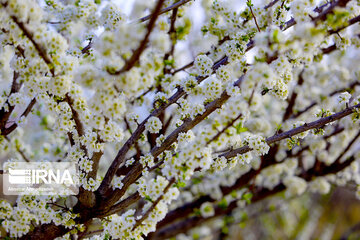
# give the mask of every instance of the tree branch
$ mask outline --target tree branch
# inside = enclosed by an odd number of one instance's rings
[[[160,13],[162,4],[163,4],[164,0],[158,0],[158,1],[151,16],[151,18],[147,27],[147,31],[144,38],[143,39],[140,43],[139,47],[135,50],[130,58],[126,62],[124,67],[120,70],[109,74],[116,75],[117,75],[125,72],[131,69],[138,61],[142,53],[145,49],[151,33],[152,33],[153,28],[155,27],[155,23]]]
[[[27,117],[29,113],[30,113],[34,106],[36,102],[36,100],[37,99],[33,98],[28,105],[22,114],[21,114],[20,118],[23,117]],[[1,134],[5,136],[9,135],[12,132],[16,129],[18,125],[17,123],[13,123],[10,127],[6,128],[3,130],[2,130]]]
[[[205,218],[200,216],[196,216],[184,219],[166,227],[159,228],[156,232],[148,236],[147,240],[153,240],[160,239],[169,238],[176,235],[180,233],[186,232],[190,229],[212,219],[229,213],[238,207],[236,200],[229,204],[226,208],[224,208],[217,206],[215,208],[215,212],[214,216],[209,217]],[[305,175],[298,176],[303,178],[307,181],[311,181],[313,177],[319,176],[323,176],[329,174],[338,172],[344,169],[350,165],[356,158],[352,157],[344,163],[333,164],[327,167],[325,164],[321,165],[321,169],[317,170],[317,171],[313,168],[308,171]],[[257,202],[266,198],[274,195],[286,189],[285,185],[281,183],[271,189],[261,188],[257,188],[253,190],[253,196],[251,200],[251,204]],[[238,189],[237,187],[232,189]]]
[[[44,61],[47,65],[53,77],[54,75],[55,77],[55,70],[50,58],[47,54],[45,49],[36,42],[33,37],[33,33],[26,28],[25,24],[18,20],[18,19],[16,16],[10,15],[10,17],[22,31],[27,38],[31,41],[37,51],[39,55]],[[5,9],[7,6],[8,2],[1,2],[1,4]]]
[[[307,123],[301,126],[282,133],[274,135],[273,136],[266,139],[266,144],[271,144],[284,139],[289,138],[303,132],[316,128],[322,127],[331,122],[333,122],[340,119],[352,114],[355,109],[360,108],[360,104],[357,104],[342,111],[334,114],[327,117],[322,118],[313,122]],[[220,157],[230,158],[234,157],[238,154],[243,154],[252,150],[248,145],[243,147],[242,147],[226,153],[220,155]]]
[[[192,0],[182,0],[178,1],[172,5],[159,11],[158,15],[164,14],[165,13],[174,9],[176,9],[185,4],[191,1]],[[154,13],[147,16],[140,18],[140,20],[138,21],[143,22],[149,20],[154,14]]]
[[[145,129],[145,125],[149,118],[154,116],[158,116],[168,108],[171,105],[183,96],[185,95],[185,91],[182,88],[178,87],[177,92],[172,95],[167,101],[167,102],[162,105],[158,108],[153,111],[150,115],[141,122],[131,136],[125,143],[119,151],[108,170],[96,194],[104,196],[107,191],[108,190],[113,177],[115,176],[117,170],[121,164],[125,161],[127,153],[133,144],[138,140]],[[214,72],[221,66],[228,63],[228,57],[224,57],[218,61],[214,64],[212,68]],[[200,83],[209,76],[199,76],[196,78],[198,83]]]
[[[254,13],[253,13],[251,1],[249,0],[247,2],[247,4],[248,6],[254,19],[254,21],[259,32],[261,32],[259,25],[258,25],[256,17]]]
[[[4,135],[3,132],[5,128],[7,122],[11,114],[15,107],[16,106],[9,106],[9,108],[7,112],[3,106],[0,110],[0,125],[1,135]],[[15,71],[13,73],[13,78],[10,92],[8,97],[10,97],[10,95],[14,93],[19,92],[20,88],[21,88],[22,84],[17,82],[18,76],[19,78],[19,73]],[[4,105],[7,104],[9,104],[9,99],[7,99]]]
[[[360,136],[360,131],[359,131],[348,144],[347,146],[339,155],[335,160],[334,162],[340,162],[341,158],[349,151],[351,147],[356,141]]]
[[[136,221],[135,225],[133,226],[132,230],[136,229],[139,225],[140,226],[143,221],[148,217],[151,212],[152,211],[154,210],[158,203],[162,200],[164,196],[170,188],[171,186],[175,181],[174,177],[173,179],[170,180],[168,184],[165,188],[162,195],[158,197],[152,205],[140,219]]]

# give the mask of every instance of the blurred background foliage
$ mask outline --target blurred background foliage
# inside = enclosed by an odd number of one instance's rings
[[[213,239],[247,240],[268,239],[290,239],[305,240],[309,239],[316,240],[339,239],[350,239],[348,240],[360,239],[360,201],[354,196],[355,186],[336,187],[328,195],[323,195],[308,193],[300,197],[294,198],[287,201],[283,192],[274,197],[266,199],[247,208],[243,211],[239,211],[227,216],[222,219],[222,230],[213,234]]]

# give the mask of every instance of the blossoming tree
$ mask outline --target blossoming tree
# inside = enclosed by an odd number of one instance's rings
[[[77,196],[19,196],[14,204],[0,200],[0,227],[10,238],[31,239],[78,238],[107,239],[164,239],[187,233],[191,230],[242,209],[285,190],[286,197],[294,197],[309,191],[327,194],[332,186],[353,182],[360,184],[358,140],[360,133],[359,129],[360,59],[360,2],[355,0],[334,0],[328,1],[302,0],[244,1],[233,8],[226,0],[204,1],[176,0],[137,1],[128,15],[112,1],[88,0],[0,0],[0,86],[0,155],[8,161],[60,161],[77,163],[80,171],[80,190]],[[192,31],[194,19],[187,11],[194,3],[205,19],[199,31]],[[192,50],[193,61],[184,55],[184,45]]]

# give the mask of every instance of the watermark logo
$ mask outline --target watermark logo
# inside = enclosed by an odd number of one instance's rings
[[[79,182],[78,169],[76,164],[71,162],[37,162],[33,163],[23,162],[4,162],[3,187],[4,195],[77,195],[79,187],[78,188]]]

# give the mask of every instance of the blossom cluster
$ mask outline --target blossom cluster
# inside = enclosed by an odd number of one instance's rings
[[[40,3],[34,0],[3,0],[0,4],[0,115],[0,156],[15,163],[19,161],[65,161],[76,163],[79,168],[81,192],[75,197],[45,196],[19,196],[14,205],[0,199],[0,221],[8,237],[18,238],[49,225],[49,229],[56,229],[51,237],[71,238],[75,234],[84,238],[92,234],[91,227],[99,227],[93,239],[142,239],[152,232],[156,238],[165,232],[173,238],[172,225],[199,220],[193,224],[182,224],[194,228],[193,232],[184,227],[183,232],[194,233],[193,239],[203,238],[213,232],[197,226],[208,219],[241,209],[276,189],[286,188],[286,197],[296,197],[309,191],[328,195],[335,186],[360,185],[358,142],[360,72],[357,64],[360,60],[359,20],[360,6],[355,0],[326,2],[296,0],[290,1],[252,1],[243,2],[216,0],[193,4],[187,1],[156,1],[134,1],[131,11],[124,8],[121,1],[78,0],[74,1],[48,0]],[[194,209],[182,211],[184,204],[195,205]],[[203,16],[199,19],[192,16],[202,8]],[[180,215],[179,219],[172,219],[166,229],[168,218]],[[215,220],[208,226],[220,227]],[[54,236],[61,232],[66,232],[65,236]],[[183,234],[177,239],[188,239]],[[360,186],[355,195],[360,196]]]

